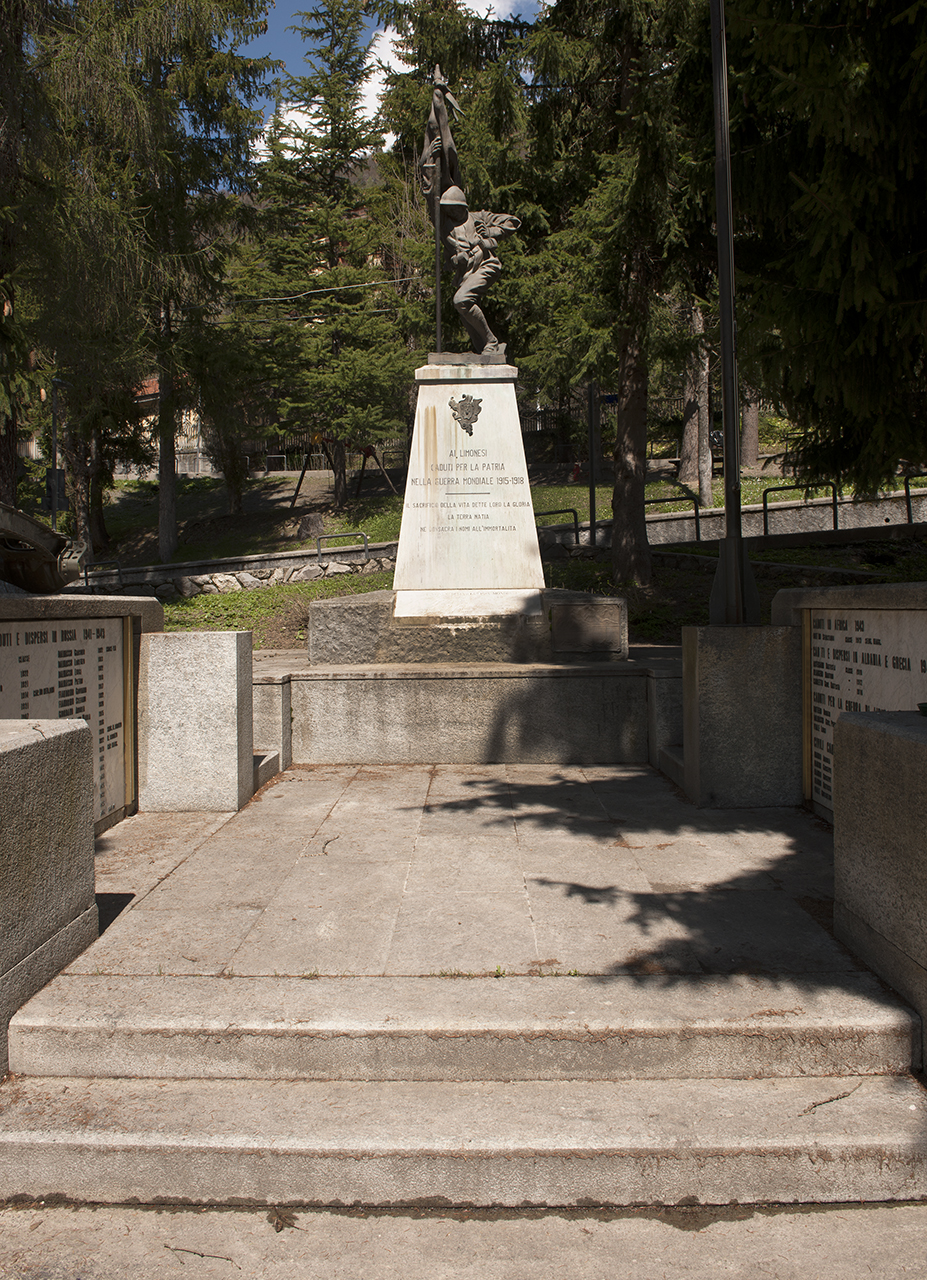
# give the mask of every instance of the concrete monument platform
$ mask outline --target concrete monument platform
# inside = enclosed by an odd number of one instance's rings
[[[9,1033],[13,1076],[0,1090],[0,1197],[284,1204],[603,1205],[916,1199],[927,1196],[927,1095],[908,1074],[919,1039],[917,1019],[823,928],[831,895],[831,831],[802,810],[697,810],[648,767],[416,766],[291,768],[236,814],[140,814],[99,839],[97,893],[133,895],[131,904],[87,951],[14,1017]]]
[[[312,603],[307,646],[311,665],[370,663],[527,663],[625,659],[628,655],[626,602],[620,598],[546,589],[515,395],[516,367],[450,354],[417,370],[418,398],[398,549],[393,591]]]
[[[514,592],[417,592],[381,591],[312,602],[309,607],[308,652],[310,665],[374,663],[534,663],[624,661],[629,656],[626,600],[558,589],[524,592],[517,609]],[[401,608],[414,608],[422,613],[402,613]],[[410,594],[416,598],[414,606],[409,605]]]

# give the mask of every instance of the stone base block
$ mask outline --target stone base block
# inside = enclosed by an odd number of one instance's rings
[[[297,763],[547,763],[580,764],[642,763],[648,760],[647,684],[642,670],[622,664],[560,666],[497,664],[472,664],[464,667],[411,665],[321,667],[291,674],[293,725],[292,759]]]
[[[0,1077],[6,1072],[8,1060],[8,1028],[10,1020],[17,1011],[98,938],[98,913],[95,903],[77,917],[68,923],[11,969],[0,975]]]
[[[395,616],[395,592],[388,591],[317,601],[310,604],[308,650],[310,665],[377,663],[528,663],[622,661],[628,657],[627,606],[624,598],[592,596],[581,592],[543,590],[540,610],[477,616]]]
[[[180,632],[142,636],[139,682],[139,808],[151,811],[233,811],[242,808],[254,792],[252,672],[252,638],[250,632]]]
[[[279,759],[279,770],[289,768],[291,761],[291,703],[289,682],[255,676],[253,687],[253,741],[256,750],[277,752]]]
[[[919,1015],[919,1022],[912,1046],[912,1070],[922,1070],[927,1059],[927,968],[907,954],[840,902],[834,902],[834,931],[836,936],[858,957],[905,999]]]
[[[698,806],[726,808],[799,805],[803,802],[801,639],[800,627],[742,626],[683,627],[683,728],[685,791]]]
[[[835,926],[841,939],[908,1000],[927,1021],[927,719],[914,712],[877,712],[869,713],[843,713],[836,722],[834,740]]]
[[[0,721],[0,998],[0,1076],[6,1069],[7,1025],[13,1013],[97,936],[94,882],[92,736],[84,720],[37,720],[33,721]]]

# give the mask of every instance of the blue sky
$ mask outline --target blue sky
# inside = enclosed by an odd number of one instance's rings
[[[268,29],[266,35],[246,46],[254,56],[269,56],[283,60],[288,71],[293,74],[301,74],[303,69],[303,44],[297,35],[286,30],[296,23],[294,13],[311,7],[311,0],[299,3],[294,0],[277,0],[268,13]],[[538,0],[487,0],[486,5],[475,4],[470,6],[475,12],[506,17],[518,14],[529,20],[537,14]],[[386,60],[387,47],[381,43],[378,53]]]

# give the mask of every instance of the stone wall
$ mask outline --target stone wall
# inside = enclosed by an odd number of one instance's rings
[[[126,594],[136,596],[153,596],[164,602],[206,594],[219,594],[256,589],[288,583],[308,582],[346,574],[369,574],[394,568],[396,543],[370,545],[368,558],[361,547],[323,551],[321,559],[314,550],[147,567],[92,573],[88,587],[82,579],[68,588],[64,594]]]
[[[784,539],[833,530],[833,506],[830,498],[814,499],[805,503],[799,496],[796,501],[769,502],[768,527],[770,538]],[[901,490],[868,502],[848,497],[838,499],[838,529],[844,531],[869,531],[894,526],[909,526],[906,496]],[[696,541],[696,525],[692,504],[684,511],[653,511],[645,517],[651,547]],[[701,541],[710,542],[725,536],[725,519],[723,507],[698,512]],[[764,538],[763,504],[745,504],[742,508],[742,528],[745,539]],[[571,523],[547,526],[541,530],[542,546],[547,542],[574,545],[574,529]],[[927,521],[927,489],[911,489],[911,515],[913,524]],[[597,543],[608,547],[611,537],[611,520],[597,521]],[[587,546],[590,542],[589,523],[580,523],[580,543]]]

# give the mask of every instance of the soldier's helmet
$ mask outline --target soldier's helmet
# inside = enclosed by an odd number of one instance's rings
[[[466,210],[468,208],[466,196],[462,190],[457,186],[449,186],[440,198],[440,207],[446,209],[462,209]]]

